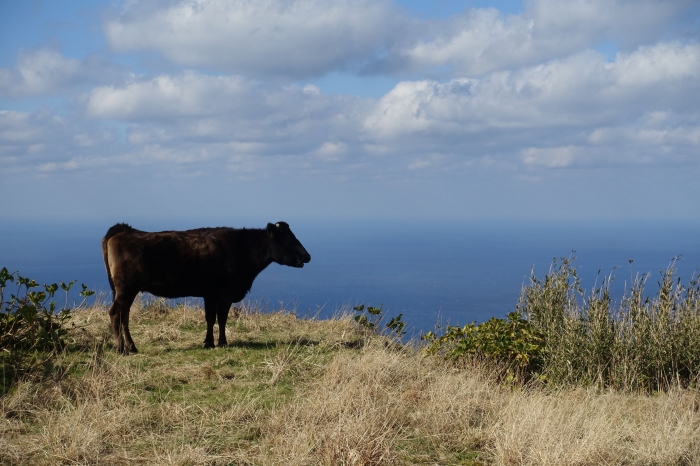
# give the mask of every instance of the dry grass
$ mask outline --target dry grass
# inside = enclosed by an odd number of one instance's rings
[[[595,465],[602,464],[647,465],[700,465],[700,396],[696,390],[675,390],[651,396],[578,389],[551,392],[538,388],[511,388],[498,384],[480,368],[457,368],[359,332],[350,317],[325,321],[298,319],[292,314],[243,307],[240,317],[229,324],[229,348],[203,350],[204,322],[202,310],[189,304],[173,308],[143,301],[133,313],[132,333],[142,353],[124,358],[116,355],[108,329],[105,308],[99,306],[76,313],[75,345],[81,350],[63,355],[54,374],[22,382],[0,400],[0,464],[141,464],[368,465],[401,464]]]

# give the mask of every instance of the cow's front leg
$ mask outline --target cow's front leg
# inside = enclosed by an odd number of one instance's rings
[[[227,346],[226,329],[226,324],[231,304],[232,303],[224,302],[219,304],[217,308],[217,316],[219,328],[219,334],[218,343],[219,347],[223,347]]]
[[[216,306],[214,300],[205,298],[204,302],[205,312],[205,317],[207,326],[205,339],[204,342],[204,348],[214,348],[213,328],[216,320],[217,315],[217,311]]]

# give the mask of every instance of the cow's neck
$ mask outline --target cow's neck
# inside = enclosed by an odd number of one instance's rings
[[[240,237],[238,238],[239,244],[246,244],[246,250],[242,257],[238,259],[246,263],[246,267],[238,269],[240,273],[239,277],[240,283],[245,289],[245,294],[250,290],[255,279],[263,270],[273,262],[270,247],[270,241],[266,230],[262,229],[244,229],[239,231]]]

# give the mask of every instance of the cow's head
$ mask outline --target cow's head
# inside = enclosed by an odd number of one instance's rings
[[[274,224],[268,223],[267,228],[267,232],[271,240],[273,261],[280,264],[300,268],[306,263],[310,262],[311,257],[304,247],[297,239],[290,229],[286,222],[278,222]]]

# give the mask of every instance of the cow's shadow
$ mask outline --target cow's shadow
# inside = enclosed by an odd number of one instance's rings
[[[294,346],[312,347],[317,346],[321,343],[321,341],[303,338],[295,338],[297,339],[285,340],[276,339],[263,341],[239,340],[229,341],[228,345],[222,347],[217,345],[215,348],[204,348],[202,344],[194,344],[183,347],[169,347],[163,349],[167,352],[183,352],[196,350],[209,351],[215,350],[238,349],[261,350],[267,350],[281,347]]]
[[[261,349],[266,349],[287,346],[298,346],[311,347],[320,345],[320,341],[303,338],[295,338],[297,339],[285,340],[278,340],[280,339],[263,341],[236,341],[236,340],[229,342],[225,348]]]
[[[223,347],[217,346],[214,348],[204,348],[202,344],[194,344],[182,347],[164,347],[162,351],[175,353],[180,352],[187,352],[195,350],[208,351],[212,351],[232,349],[244,349],[262,351],[276,348],[293,346],[310,347],[314,347],[319,346],[322,342],[317,340],[300,337],[291,339],[277,339],[261,341],[251,340],[237,340],[229,341],[228,345]],[[332,346],[337,346],[352,349],[361,349],[365,343],[364,339],[359,338],[354,340],[342,341],[335,342]]]
[[[271,340],[263,342],[264,341],[237,341],[229,342],[228,348],[261,349],[265,349],[286,346],[295,346],[312,347],[320,345],[322,341],[310,339],[300,337],[289,340]],[[338,346],[353,349],[359,349],[363,347],[365,343],[365,339],[360,338],[353,340],[335,342],[332,346]]]

